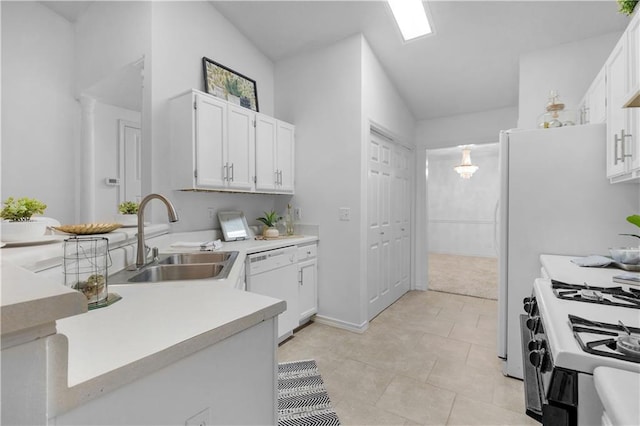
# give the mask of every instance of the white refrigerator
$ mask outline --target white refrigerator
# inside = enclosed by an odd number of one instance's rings
[[[629,214],[637,214],[640,204],[640,186],[636,183],[610,184],[606,177],[606,129],[604,123],[551,129],[502,131],[500,135],[500,163],[501,187],[499,228],[499,311],[498,356],[504,360],[504,374],[522,379],[522,354],[519,315],[524,313],[522,300],[531,294],[534,279],[541,276],[539,254],[551,254],[585,256],[592,254],[608,254],[608,248],[629,245],[636,242],[617,234],[628,231],[626,219]]]

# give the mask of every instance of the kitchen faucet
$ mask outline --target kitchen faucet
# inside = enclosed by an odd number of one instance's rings
[[[141,268],[146,265],[146,257],[147,247],[145,243],[144,230],[144,209],[147,203],[153,199],[158,199],[164,203],[168,212],[168,217],[170,222],[178,222],[178,217],[177,213],[171,202],[163,195],[153,193],[144,197],[139,205],[137,215],[138,219],[137,242],[137,254],[135,266],[135,270]]]

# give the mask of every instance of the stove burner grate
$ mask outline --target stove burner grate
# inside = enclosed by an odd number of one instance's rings
[[[553,292],[559,299],[570,300],[607,305],[612,306],[640,309],[640,289],[630,288],[626,291],[621,287],[598,287],[575,284],[569,284],[555,280],[551,280]]]
[[[569,319],[574,336],[583,350],[588,353],[596,355],[609,357],[636,363],[640,363],[640,350],[635,345],[640,337],[640,328],[626,327],[631,334],[629,336],[623,326],[619,325],[605,323],[592,321],[569,314]],[[605,336],[611,336],[603,339],[590,340],[588,335]],[[627,345],[630,340],[633,346],[630,351]]]

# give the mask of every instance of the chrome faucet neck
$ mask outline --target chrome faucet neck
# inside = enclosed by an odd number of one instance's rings
[[[137,219],[138,217],[137,236],[137,245],[136,268],[140,268],[146,265],[145,237],[144,236],[144,209],[149,202],[153,199],[157,199],[163,202],[167,208],[168,216],[170,222],[178,222],[178,215],[172,203],[163,195],[153,193],[144,197],[140,203],[138,208]]]

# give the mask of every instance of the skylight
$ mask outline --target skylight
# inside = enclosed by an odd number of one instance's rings
[[[404,40],[407,41],[429,34],[432,32],[422,0],[387,0]]]

